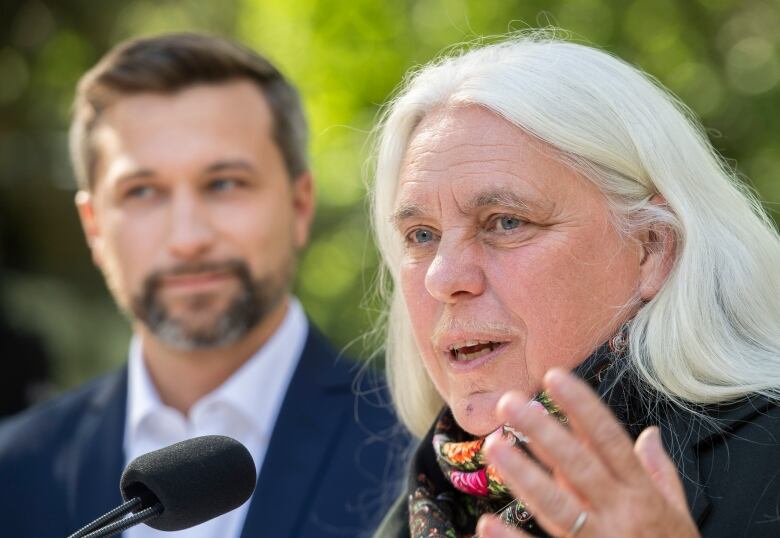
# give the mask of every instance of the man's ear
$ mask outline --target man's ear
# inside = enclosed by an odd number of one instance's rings
[[[91,252],[93,261],[98,267],[102,267],[102,258],[101,254],[102,248],[102,238],[100,228],[95,213],[93,198],[90,192],[83,190],[79,190],[76,194],[75,199],[75,203],[86,240]]]
[[[642,300],[649,301],[656,295],[669,275],[674,264],[676,253],[677,243],[675,234],[671,226],[663,223],[656,223],[641,232],[639,239],[641,243],[640,278],[639,293]],[[649,202],[659,206],[666,205],[666,200],[658,193]]]
[[[316,203],[315,200],[315,190],[313,178],[310,172],[307,171],[300,174],[292,180],[292,199],[294,215],[294,233],[295,245],[297,249],[302,249],[308,243],[311,224],[314,216]]]

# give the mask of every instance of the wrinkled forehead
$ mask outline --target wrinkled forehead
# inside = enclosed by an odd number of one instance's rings
[[[411,134],[402,164],[402,170],[418,163],[421,158],[443,154],[480,145],[486,152],[485,158],[492,156],[500,159],[506,148],[502,148],[501,141],[512,141],[517,138],[532,140],[524,131],[484,107],[476,105],[436,107],[423,117]]]
[[[395,203],[396,214],[410,212],[415,208],[422,210],[424,206],[436,203],[443,189],[450,192],[462,206],[485,205],[488,201],[522,203],[539,206],[549,205],[550,201],[556,194],[555,178],[563,173],[572,174],[571,169],[563,164],[555,149],[533,137],[518,127],[485,108],[472,105],[434,110],[422,120],[412,134],[401,167]]]

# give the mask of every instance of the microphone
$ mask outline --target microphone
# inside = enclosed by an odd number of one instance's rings
[[[95,538],[113,535],[142,522],[158,530],[173,531],[192,527],[239,507],[251,496],[255,488],[256,472],[254,462],[248,450],[236,440],[225,436],[210,435],[190,439],[140,456],[132,461],[123,472],[120,482],[120,489],[125,503],[77,531],[67,538]],[[131,510],[135,515],[119,520]]]

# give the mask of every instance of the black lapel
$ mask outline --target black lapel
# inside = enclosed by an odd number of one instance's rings
[[[72,466],[67,486],[68,511],[71,527],[74,531],[123,502],[118,485],[124,463],[123,446],[127,392],[127,367],[119,371],[104,378],[84,411],[84,415],[73,434],[72,454],[66,459]]]
[[[344,377],[343,368],[334,368],[336,355],[315,328],[310,324],[307,342],[284,399],[261,470],[242,533],[242,537],[289,537],[295,535],[306,523],[308,493],[315,488],[322,474],[318,470],[327,465],[326,460],[338,433],[352,416],[351,380]]]

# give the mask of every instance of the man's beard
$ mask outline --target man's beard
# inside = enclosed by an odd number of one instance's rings
[[[144,281],[141,294],[132,299],[132,310],[136,318],[145,324],[150,331],[163,342],[175,348],[185,350],[210,349],[228,346],[239,341],[277,307],[287,292],[292,273],[292,262],[288,262],[277,273],[253,280],[248,266],[243,260],[231,260],[224,262],[207,262],[182,265],[170,270],[157,271],[149,275]],[[161,299],[159,292],[164,278],[179,275],[205,273],[230,273],[238,279],[239,289],[225,310],[215,315],[212,323],[198,327],[190,326],[186,321],[172,316]],[[187,298],[187,309],[194,311],[208,307],[213,299],[207,292]]]

